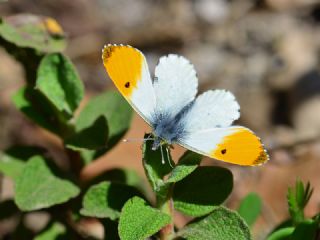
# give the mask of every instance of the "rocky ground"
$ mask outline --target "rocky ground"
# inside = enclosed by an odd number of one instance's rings
[[[215,88],[222,88],[230,90],[236,95],[241,107],[241,118],[239,123],[251,128],[261,137],[270,153],[271,159],[266,165],[254,168],[243,168],[227,165],[233,171],[235,178],[234,192],[228,203],[234,207],[245,194],[251,191],[258,192],[264,201],[264,211],[254,229],[256,239],[262,239],[268,231],[288,216],[285,198],[288,185],[292,185],[298,176],[305,181],[309,180],[315,188],[314,194],[307,209],[309,217],[319,210],[320,200],[320,137],[320,80],[319,63],[320,41],[320,3],[316,0],[185,0],[116,0],[68,1],[64,0],[50,1],[37,0],[29,1],[10,0],[0,2],[0,16],[7,16],[24,12],[49,16],[53,17],[61,24],[68,36],[69,42],[66,52],[75,63],[85,84],[88,98],[114,86],[106,75],[101,62],[101,47],[107,43],[118,43],[129,44],[142,50],[146,55],[152,72],[160,56],[169,53],[178,53],[187,57],[195,65],[200,83],[200,91]],[[49,147],[52,153],[60,157],[63,167],[63,157],[60,152],[61,144],[56,138],[43,130],[38,128],[15,110],[10,100],[11,95],[22,85],[24,77],[21,67],[0,48],[0,150],[15,143],[41,144]],[[143,175],[140,147],[138,143],[121,143],[109,154],[102,157],[83,171],[83,178],[95,175],[104,170],[114,166],[123,166],[135,169]],[[139,117],[135,118],[127,137],[139,138],[149,128]],[[9,179],[4,179],[2,199],[8,197],[13,193]],[[206,159],[205,164],[223,165],[222,163]],[[174,152],[175,156],[182,154],[182,149],[178,148]],[[0,223],[0,230],[7,225]],[[181,217],[181,225],[185,221]]]

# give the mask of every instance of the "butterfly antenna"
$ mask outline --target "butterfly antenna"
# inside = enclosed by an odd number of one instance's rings
[[[160,145],[160,149],[161,153],[162,164],[165,164],[165,159],[164,158],[162,145]]]
[[[155,140],[152,138],[148,138],[150,137],[146,138],[137,138],[123,139],[122,142],[143,142],[151,140]]]
[[[168,147],[166,147],[167,156],[168,162],[171,168],[173,169],[174,168],[171,163],[171,160]]]

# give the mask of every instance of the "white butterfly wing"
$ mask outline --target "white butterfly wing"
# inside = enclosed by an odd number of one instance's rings
[[[223,127],[230,126],[233,121],[237,120],[240,116],[240,107],[235,98],[233,94],[228,91],[224,90],[210,90],[198,96],[188,112],[181,121],[183,121],[186,131],[191,132],[213,128],[218,127]]]
[[[177,114],[188,104],[193,101],[197,92],[198,82],[195,70],[192,64],[185,58],[181,56],[171,54],[167,56],[161,57],[155,71],[154,89],[156,97],[156,108],[157,112],[162,113],[169,114],[174,117]]]
[[[181,120],[181,125],[184,126],[184,134],[178,139],[178,143],[186,148],[212,158],[240,165],[258,165],[268,160],[268,156],[259,138],[249,129],[239,126],[229,127],[234,120],[238,119],[240,115],[239,110],[240,108],[234,97],[230,92],[223,90],[215,90],[206,92],[199,96],[188,111]]]
[[[116,45],[105,46],[102,52],[102,57],[105,68],[109,76],[120,92],[132,106],[141,116],[147,123],[151,124],[156,104],[156,100],[152,82],[147,63],[143,54],[137,49],[130,46]]]
[[[184,147],[200,154],[223,161],[239,165],[250,166],[259,165],[267,161],[269,158],[263,145],[258,137],[250,130],[244,127],[238,126],[231,126],[233,127],[217,128],[208,129],[190,133],[177,142]]]

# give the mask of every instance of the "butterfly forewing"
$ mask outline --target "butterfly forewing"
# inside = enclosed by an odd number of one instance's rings
[[[120,92],[140,115],[142,116],[147,123],[151,123],[156,104],[155,96],[151,79],[147,63],[143,54],[138,50],[130,46],[116,45],[108,45],[104,47],[102,54],[103,63],[109,76],[112,80]]]
[[[161,113],[168,114],[171,116],[175,116],[188,104],[193,101],[197,93],[198,81],[195,70],[193,66],[188,60],[181,56],[172,54],[160,58],[159,62],[155,70],[155,74],[154,87],[156,98],[157,111]]]

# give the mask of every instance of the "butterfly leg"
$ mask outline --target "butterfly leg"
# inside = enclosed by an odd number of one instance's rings
[[[173,169],[174,168],[171,163],[171,160],[169,152],[169,146],[166,146],[166,150],[168,162],[171,168]]]
[[[162,164],[165,164],[165,159],[164,158],[162,145],[160,145],[160,149],[161,153]]]

